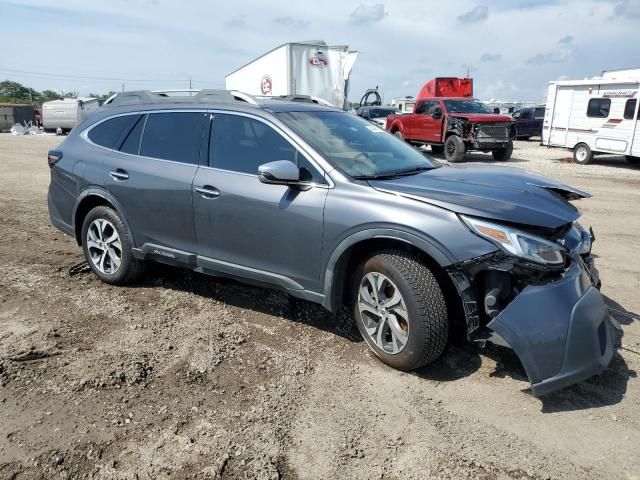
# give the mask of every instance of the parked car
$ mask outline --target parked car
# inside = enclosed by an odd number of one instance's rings
[[[527,140],[533,136],[542,136],[542,130],[545,111],[544,105],[540,106],[520,109],[514,112],[512,116],[515,121],[515,137],[518,139]]]
[[[512,139],[513,133],[513,121],[511,117],[493,114],[490,109],[476,99],[465,97],[432,97],[418,100],[412,114],[392,115],[387,117],[386,130],[398,137],[414,144],[430,145],[433,152],[437,154],[444,153],[446,159],[451,162],[458,162],[463,160],[467,151],[476,150],[492,153],[495,160],[506,161],[511,157],[513,149]]]
[[[357,110],[356,114],[359,116],[376,124],[385,129],[386,120],[389,115],[394,115],[402,113],[398,109],[390,107],[376,106],[367,106],[365,107],[361,107]]]
[[[156,261],[283,290],[296,297],[321,304],[331,311],[350,305],[362,336],[375,355],[393,368],[412,370],[439,358],[453,335],[484,343],[490,334],[502,338],[521,359],[536,395],[552,391],[600,372],[609,364],[621,334],[598,289],[600,282],[591,251],[591,235],[577,222],[581,212],[569,202],[590,195],[567,185],[517,169],[478,165],[452,166],[440,164],[392,135],[349,113],[311,103],[256,99],[223,91],[203,91],[193,97],[169,98],[147,92],[123,93],[84,122],[47,156],[52,175],[47,198],[51,223],[77,240],[94,275],[110,284],[126,284],[142,276],[146,261]]]

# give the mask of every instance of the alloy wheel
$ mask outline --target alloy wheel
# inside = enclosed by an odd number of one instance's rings
[[[90,258],[95,267],[102,273],[111,275],[117,272],[122,262],[122,247],[120,238],[117,231],[112,223],[103,218],[99,218],[92,221],[88,228],[86,241],[87,243],[87,249]]]
[[[369,272],[363,278],[358,289],[358,306],[364,327],[371,340],[384,352],[390,354],[398,354],[405,348],[409,335],[409,326],[407,309],[405,301],[396,285],[386,276],[378,272]]]

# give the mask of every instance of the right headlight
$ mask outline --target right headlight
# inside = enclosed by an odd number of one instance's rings
[[[482,237],[492,242],[504,251],[514,256],[536,263],[555,267],[561,266],[566,262],[563,253],[567,250],[560,245],[550,241],[510,227],[467,216],[461,215],[459,216],[473,232]]]

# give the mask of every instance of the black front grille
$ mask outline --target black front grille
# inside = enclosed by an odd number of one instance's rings
[[[496,141],[503,142],[509,140],[509,124],[505,122],[506,123],[488,124],[478,124],[477,132],[476,137],[478,141]]]

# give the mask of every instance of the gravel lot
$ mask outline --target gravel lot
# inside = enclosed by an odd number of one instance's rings
[[[497,347],[453,347],[435,364],[411,374],[394,371],[372,357],[346,314],[331,315],[317,306],[291,299],[287,295],[155,265],[144,282],[128,288],[107,286],[81,267],[83,256],[75,241],[50,226],[45,202],[49,176],[45,153],[61,140],[52,136],[0,136],[0,147],[0,479],[96,478],[113,479],[217,478],[295,479],[299,478],[588,479],[640,479],[640,388],[636,373],[640,365],[640,263],[640,169],[630,167],[621,157],[599,157],[595,165],[579,166],[566,162],[569,152],[542,148],[534,141],[517,143],[511,165],[539,172],[592,192],[594,197],[580,202],[586,225],[593,225],[598,239],[594,246],[606,296],[625,332],[623,348],[603,375],[541,399],[530,396],[522,368],[512,352]],[[490,155],[473,154],[469,161],[490,162]]]

